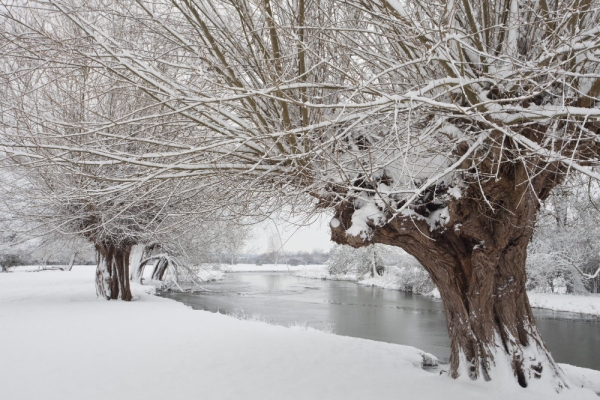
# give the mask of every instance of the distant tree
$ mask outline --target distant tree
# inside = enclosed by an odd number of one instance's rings
[[[19,265],[20,261],[21,261],[20,258],[17,254],[13,254],[4,252],[0,255],[0,264],[1,272],[8,272],[9,268],[14,266]]]
[[[267,248],[267,257],[272,264],[278,264],[282,251],[283,251],[282,246],[281,238],[278,232],[271,232],[268,237]]]
[[[231,221],[217,223],[217,228],[219,232],[219,238],[221,250],[229,259],[228,260],[230,266],[234,264],[246,245],[252,238],[252,226],[243,224],[243,221],[239,221],[235,222]]]
[[[597,183],[581,176],[573,176],[565,185],[552,193],[539,214],[534,234],[528,248],[529,256],[527,262],[528,286],[530,290],[554,292],[554,282],[558,279],[565,283],[568,293],[597,292],[600,272],[600,208],[600,188]]]
[[[380,245],[373,245],[356,249],[349,246],[339,245],[335,245],[331,251],[329,259],[327,263],[330,275],[354,275],[360,278],[366,275],[373,277],[377,275],[382,275],[385,268],[382,257],[379,255],[380,250]]]
[[[71,270],[75,262],[91,262],[94,258],[94,247],[83,237],[75,235],[66,235],[55,233],[51,233],[36,238],[32,240],[31,249],[31,257],[33,262],[41,261],[44,265],[50,263],[64,265],[63,269],[67,271]],[[35,235],[36,232],[29,232]],[[36,233],[41,234],[41,231]]]
[[[301,264],[301,261],[299,259],[295,258],[289,258],[288,260],[288,264],[291,266],[297,266]]]
[[[204,187],[200,184],[177,180],[139,180],[140,167],[130,162],[104,162],[101,155],[95,159],[78,159],[83,153],[76,150],[65,151],[65,145],[83,149],[91,143],[99,143],[114,154],[130,151],[143,153],[166,150],[149,138],[160,132],[174,140],[177,135],[184,136],[190,132],[181,126],[174,132],[163,117],[151,124],[117,125],[110,128],[99,128],[92,137],[87,137],[83,132],[103,124],[108,119],[135,119],[163,112],[146,97],[140,96],[139,88],[116,81],[93,61],[80,54],[65,54],[46,62],[40,52],[34,58],[25,55],[37,51],[44,52],[63,39],[60,35],[77,35],[79,29],[65,21],[55,31],[37,32],[38,47],[14,48],[15,52],[23,52],[21,57],[13,58],[14,64],[5,65],[14,72],[25,69],[30,73],[0,80],[3,110],[9,108],[13,112],[0,123],[5,133],[12,132],[12,149],[3,160],[3,168],[11,173],[4,183],[15,188],[9,192],[11,200],[5,202],[12,219],[26,221],[30,234],[53,237],[78,236],[90,242],[96,250],[96,288],[98,295],[107,299],[131,300],[129,262],[131,247],[138,243],[146,243],[165,232],[182,229],[196,217],[197,199]],[[37,129],[49,135],[42,151],[30,151],[40,145],[30,141]],[[106,27],[119,38],[126,34],[126,26],[115,23]],[[15,36],[22,32],[20,24],[11,24],[2,34]],[[89,40],[83,36],[71,43],[80,50],[89,47]],[[127,137],[138,137],[144,144],[123,145]],[[211,191],[201,195],[208,202],[220,195]],[[52,249],[42,257],[45,263],[56,250]],[[62,120],[58,126],[43,121]],[[35,121],[27,118],[36,113]],[[57,161],[64,157],[68,162]],[[204,184],[211,185],[208,178]],[[116,181],[119,188],[113,188]]]

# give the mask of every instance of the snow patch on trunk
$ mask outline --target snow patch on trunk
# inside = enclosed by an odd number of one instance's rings
[[[385,221],[385,216],[378,206],[371,200],[362,198],[355,201],[355,207],[357,207],[352,216],[352,222],[350,228],[346,230],[346,234],[350,236],[358,236],[365,240],[371,239],[371,229],[369,226],[370,223],[376,226],[382,225]]]

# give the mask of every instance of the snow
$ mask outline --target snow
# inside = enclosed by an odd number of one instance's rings
[[[385,274],[381,276],[370,277],[362,280],[356,283],[361,285],[378,287],[386,289],[395,290],[402,290],[403,285],[394,275],[390,274]]]
[[[21,400],[67,400],[198,399],[345,399],[497,399],[598,399],[594,393],[577,385],[598,385],[598,371],[567,367],[567,374],[577,379],[572,389],[556,394],[551,388],[521,389],[513,379],[487,382],[462,379],[455,381],[446,376],[425,371],[420,367],[426,353],[411,347],[333,335],[313,330],[286,328],[192,309],[171,300],[152,296],[150,287],[133,284],[134,302],[99,300],[94,293],[94,266],[75,266],[71,272],[53,271],[1,273],[0,282],[0,399]]]
[[[443,227],[450,219],[449,211],[448,207],[445,207],[432,212],[426,219],[429,226],[432,231],[440,227]]]
[[[356,282],[359,278],[354,274],[345,274],[331,275],[327,265],[317,265],[313,266],[306,266],[299,270],[293,273],[293,275],[298,277],[314,279],[331,280],[347,281],[351,281]]]
[[[596,295],[590,295],[586,296],[565,294],[566,295],[548,294],[528,292],[528,296],[532,307],[548,309],[552,310],[588,314],[600,316],[600,296]]]
[[[207,282],[211,281],[220,280],[224,279],[224,273],[221,271],[211,269],[203,268],[198,268],[195,272],[196,277],[201,281]]]
[[[572,386],[591,389],[591,390],[600,395],[600,371],[593,370],[585,368],[582,368],[566,364],[560,364],[563,371],[568,377]]]
[[[352,273],[332,275],[329,270],[327,265],[306,267],[294,273],[294,276],[315,279],[346,281],[351,281],[364,286],[369,286],[392,290],[406,290],[407,286],[411,288],[413,293],[420,294],[431,297],[440,298],[439,291],[436,289],[427,288],[428,284],[421,279],[425,273],[422,269],[413,267],[409,264],[403,267],[391,266],[387,266],[383,275],[378,275],[372,278],[369,273],[363,276],[358,276]],[[430,282],[428,277],[426,281]]]
[[[376,225],[381,225],[385,220],[385,216],[377,205],[368,198],[360,198],[355,201],[355,206],[356,208],[352,216],[352,222],[350,228],[346,230],[346,234],[350,236],[359,236],[364,240],[369,239],[371,232],[371,228],[369,227],[369,223]]]
[[[452,187],[450,187],[447,191],[448,194],[456,199],[460,199],[462,197],[462,193],[460,188],[456,186]]]
[[[226,272],[293,272],[304,271],[319,270],[323,268],[323,265],[307,265],[292,266],[284,264],[266,264],[262,265],[248,264],[239,264],[227,265],[223,264],[221,267],[221,271]]]

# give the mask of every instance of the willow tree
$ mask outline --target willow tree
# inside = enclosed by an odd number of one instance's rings
[[[133,154],[143,154],[151,164],[153,158],[147,154],[166,151],[151,138],[168,136],[182,146],[190,129],[176,117],[164,116],[164,109],[139,94],[139,89],[124,80],[114,80],[101,61],[86,57],[85,52],[90,50],[90,41],[77,26],[56,18],[47,10],[25,10],[19,14],[6,7],[1,34],[4,54],[0,84],[0,124],[5,146],[1,164],[5,194],[6,214],[14,220],[26,222],[25,234],[40,236],[54,235],[85,237],[95,247],[97,258],[96,283],[97,294],[107,299],[131,300],[129,264],[131,248],[136,244],[148,242],[174,230],[185,231],[186,224],[200,216],[195,207],[199,195],[210,202],[211,194],[203,191],[203,186],[195,183],[192,188],[187,180],[150,179],[145,175],[146,169],[126,160]],[[120,20],[102,21],[115,37],[123,37],[125,29]],[[203,212],[212,212],[212,218],[224,211],[222,202],[218,208],[204,207]],[[143,119],[148,115],[159,115],[147,124]],[[64,51],[63,44],[68,44],[71,51]],[[102,156],[110,152],[113,161]],[[125,118],[129,123],[119,124]]]
[[[110,128],[143,122],[153,124],[168,115],[190,129],[185,136],[151,135],[143,139],[161,147],[162,152],[136,152],[92,142],[77,148],[78,158],[56,156],[52,161],[80,166],[92,155],[104,162],[138,166],[140,175],[127,177],[126,182],[188,179],[196,177],[219,179],[230,194],[251,205],[262,199],[275,207],[313,204],[336,213],[331,223],[333,241],[358,247],[379,243],[402,247],[420,261],[439,288],[446,311],[451,347],[450,376],[492,379],[496,368],[510,368],[521,387],[543,377],[557,388],[566,384],[537,330],[525,290],[525,254],[540,204],[571,170],[599,179],[593,168],[600,162],[597,145],[600,88],[598,0],[545,0],[537,2],[509,0],[454,1],[450,0],[296,1],[246,0],[118,1],[101,3],[52,0],[40,4],[76,26],[90,42],[89,50],[74,50],[66,40],[60,44],[107,70],[115,80],[131,84],[162,111],[105,123],[94,128],[82,128],[85,137]],[[103,21],[117,19],[134,35],[145,38],[141,44],[110,34]],[[146,143],[133,136],[120,135],[121,144]],[[49,139],[43,135],[34,136],[37,144]]]

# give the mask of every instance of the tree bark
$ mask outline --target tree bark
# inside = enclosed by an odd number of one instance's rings
[[[157,262],[152,275],[152,279],[155,280],[163,280],[165,274],[167,270],[169,263],[168,259],[165,257],[161,257]]]
[[[146,263],[141,262],[146,259],[149,253],[151,252],[145,244],[137,244],[132,247],[130,255],[130,260],[131,280],[136,283],[142,283],[143,274]]]
[[[460,198],[448,200],[442,207],[448,207],[448,219],[436,225],[425,207],[415,207],[412,212],[390,217],[384,225],[377,225],[369,219],[370,231],[361,236],[346,235],[346,231],[352,224],[352,218],[355,208],[353,203],[340,204],[331,225],[333,241],[357,247],[378,243],[401,247],[416,258],[428,272],[438,288],[445,307],[448,331],[451,343],[450,374],[454,379],[465,375],[473,379],[493,379],[496,368],[509,368],[519,384],[524,387],[544,375],[553,381],[557,390],[566,386],[563,373],[554,361],[538,331],[525,289],[526,279],[526,249],[532,235],[540,198],[544,197],[554,181],[550,173],[539,173],[537,181],[521,184],[525,180],[507,178],[490,181],[480,187],[468,186]],[[482,197],[482,190],[487,198],[485,203]]]
[[[107,244],[96,244],[97,261],[96,280],[96,285],[97,295],[106,298],[107,300],[116,299],[120,299],[126,301],[131,301],[132,297],[129,280],[129,261],[131,245],[115,244],[109,243]]]

